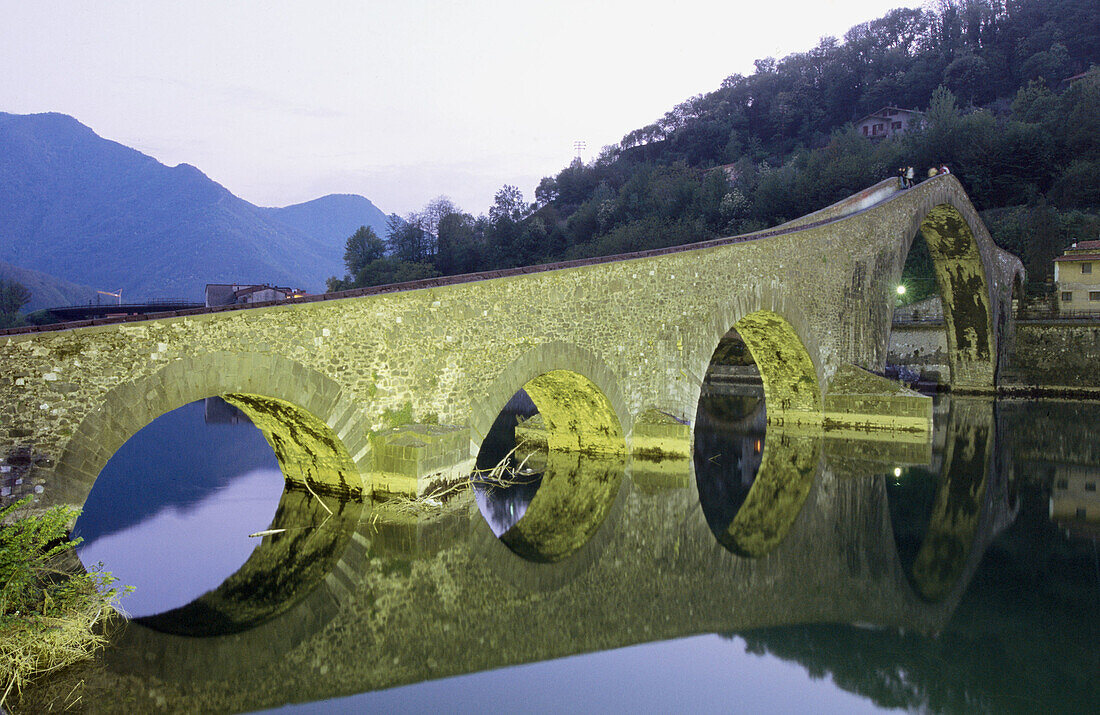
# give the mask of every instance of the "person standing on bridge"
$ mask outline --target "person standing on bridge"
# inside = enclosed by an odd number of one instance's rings
[[[912,166],[908,166],[905,171],[905,188],[912,188],[914,183],[915,175],[915,171]]]

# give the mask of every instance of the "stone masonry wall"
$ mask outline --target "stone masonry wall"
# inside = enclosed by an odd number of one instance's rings
[[[975,299],[1000,316],[1004,279],[1020,262],[995,248],[956,179],[941,176],[855,215],[820,224],[554,270],[524,269],[499,277],[259,308],[0,336],[0,459],[23,448],[41,457],[27,478],[43,482],[51,473],[74,485],[66,500],[81,500],[103,465],[126,439],[158,415],[193,400],[228,393],[261,395],[291,402],[329,426],[364,474],[369,470],[370,434],[393,425],[420,422],[469,426],[473,454],[505,402],[528,381],[551,370],[572,370],[591,380],[608,399],[628,440],[637,414],[654,408],[688,421],[694,416],[703,378],[719,340],[740,318],[763,309],[784,318],[804,347],[814,374],[783,377],[801,383],[810,380],[823,397],[834,374],[847,364],[880,371],[886,358],[894,285],[924,215],[947,202],[971,225],[992,286]],[[991,378],[992,367],[970,373]]]
[[[1014,351],[1011,364],[1014,381],[1028,386],[1057,387],[1100,387],[1100,324],[1086,324],[1064,321],[1028,321],[1017,324]]]
[[[948,353],[947,335],[943,324],[917,324],[915,325],[895,326],[891,334],[887,361],[889,365],[908,367],[922,376],[946,384],[950,378],[950,361]]]

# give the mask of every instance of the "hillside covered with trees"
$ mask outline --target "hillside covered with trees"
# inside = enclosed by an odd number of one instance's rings
[[[826,37],[807,52],[756,61],[753,75],[731,75],[715,91],[687,99],[650,125],[631,131],[589,163],[575,162],[538,184],[532,204],[512,185],[501,188],[487,216],[473,217],[442,197],[391,226],[384,240],[373,231],[359,232],[348,242],[346,277],[329,281],[330,290],[676,245],[766,228],[816,210],[896,173],[899,166],[929,167],[945,162],[960,179],[1000,245],[1023,257],[1035,287],[1051,275],[1051,259],[1073,240],[1100,237],[1100,69],[1100,6],[1093,0],[942,0],[933,7],[897,10],[850,29],[843,38]],[[871,140],[857,133],[852,122],[886,105],[927,111],[923,129],[887,139]]]

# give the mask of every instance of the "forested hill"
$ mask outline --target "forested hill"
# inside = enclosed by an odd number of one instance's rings
[[[320,292],[326,279],[340,268],[345,238],[360,225],[385,226],[383,213],[362,197],[330,196],[287,208],[260,208],[236,196],[187,163],[169,167],[140,152],[100,137],[74,118],[59,113],[20,115],[0,113],[0,261],[102,290],[122,289],[126,300],[175,299],[201,300],[207,282],[268,282]]]
[[[946,162],[962,182],[1000,244],[1024,258],[1035,285],[1050,273],[1050,259],[1073,239],[1098,237],[1100,226],[1100,71],[1088,71],[1100,61],[1100,4],[1094,0],[941,0],[933,9],[899,9],[849,30],[843,38],[823,38],[815,48],[779,59],[758,59],[753,75],[731,75],[715,91],[686,100],[652,124],[629,132],[588,165],[577,161],[541,182],[530,205],[514,187],[503,187],[488,216],[441,215],[438,202],[408,217],[409,226],[425,226],[423,236],[408,228],[390,235],[389,248],[406,265],[419,266],[419,272],[452,273],[659,247],[749,231],[781,223],[827,205],[895,173],[900,165],[924,168]],[[852,122],[887,105],[928,111],[924,130],[877,142],[856,134]],[[371,270],[361,254],[349,252],[349,280],[333,282],[334,288],[367,283],[394,274]]]
[[[851,28],[842,39],[824,37],[814,49],[777,60],[770,58],[755,61],[755,74],[729,76],[716,91],[688,99],[653,124],[628,133],[619,144],[623,153],[658,142],[654,150],[633,152],[635,156],[652,156],[663,161],[682,160],[691,165],[734,162],[747,155],[756,160],[784,156],[801,147],[823,146],[835,129],[887,105],[925,109],[934,90],[942,85],[955,94],[961,106],[985,106],[1004,114],[1018,89],[1035,79],[1056,90],[1063,79],[1086,70],[1100,59],[1100,8],[1094,0],[971,0],[940,2],[936,11],[897,8],[883,17]]]
[[[0,261],[0,285],[5,281],[23,286],[30,293],[30,299],[21,309],[27,313],[50,307],[93,302],[99,296],[95,289],[71,283],[38,271],[22,268]],[[0,308],[0,325],[3,325],[4,317]]]

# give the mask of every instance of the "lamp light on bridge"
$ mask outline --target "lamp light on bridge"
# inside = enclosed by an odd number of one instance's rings
[[[906,293],[906,289],[904,285],[900,284],[896,287],[896,291],[899,296],[903,295]]]

